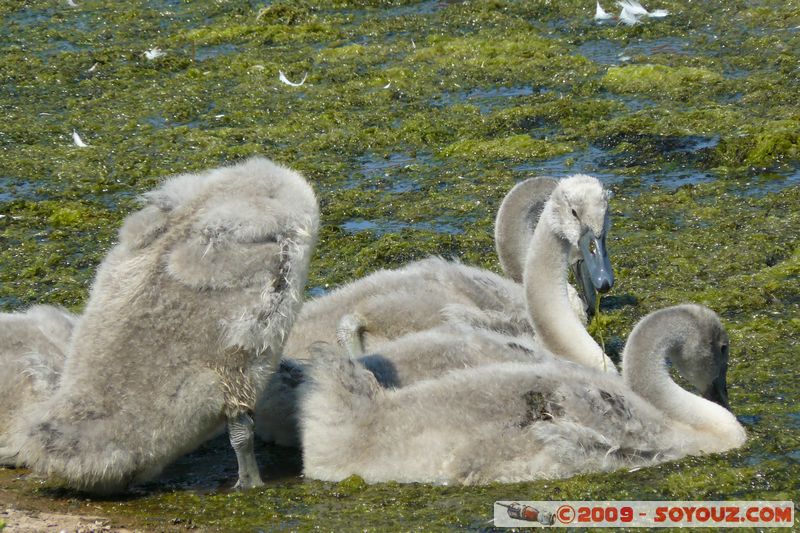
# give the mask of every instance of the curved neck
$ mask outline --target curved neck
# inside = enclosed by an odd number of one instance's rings
[[[635,392],[647,400],[672,420],[688,425],[695,432],[682,434],[688,445],[694,445],[704,452],[722,451],[739,446],[744,443],[746,433],[733,415],[723,407],[683,389],[673,381],[664,361],[681,349],[685,338],[685,332],[693,327],[690,318],[682,317],[676,320],[687,323],[677,324],[674,316],[671,321],[651,320],[649,316],[636,326],[630,336],[623,355],[623,377],[626,384]]]
[[[524,180],[513,187],[504,198],[498,211],[495,223],[495,247],[503,270],[508,277],[518,283],[522,283],[523,279],[526,254],[533,234],[545,205],[552,192],[556,187],[559,181],[548,177],[537,177]]]
[[[616,372],[615,366],[585,329],[572,309],[569,301],[567,289],[568,264],[571,247],[567,241],[557,236],[552,230],[548,222],[552,208],[548,203],[535,229],[525,261],[524,282],[529,318],[539,341],[554,354],[569,360],[591,367]]]

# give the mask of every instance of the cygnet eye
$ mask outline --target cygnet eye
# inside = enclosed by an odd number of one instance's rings
[[[578,217],[578,215],[575,209],[572,209],[571,211],[573,216],[577,219]]]

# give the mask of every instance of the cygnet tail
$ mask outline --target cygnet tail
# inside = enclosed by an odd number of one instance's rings
[[[346,355],[343,355],[328,347],[316,347],[315,365],[311,373],[311,387],[326,394],[342,397],[362,397],[366,399],[373,397],[380,388],[375,376],[361,364]]]
[[[352,472],[351,458],[344,451],[358,449],[364,437],[374,425],[373,417],[378,410],[376,406],[381,390],[374,376],[362,366],[347,357],[328,350],[316,356],[309,381],[303,385],[304,390],[301,394],[300,416],[303,447],[304,471],[307,476],[323,480],[340,480]]]

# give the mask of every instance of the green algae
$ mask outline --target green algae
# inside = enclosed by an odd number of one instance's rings
[[[777,121],[769,124],[753,136],[752,147],[748,152],[745,162],[750,165],[760,167],[769,167],[773,165],[798,160],[800,156],[800,121],[790,121]]]
[[[470,159],[505,159],[513,161],[519,161],[548,158],[573,151],[574,146],[566,143],[555,143],[533,138],[528,135],[521,134],[513,136],[485,141],[465,140],[454,143],[445,147],[440,153],[446,157],[458,157]]]
[[[702,68],[690,67],[670,67],[663,65],[628,65],[609,68],[603,79],[603,84],[614,92],[645,94],[649,96],[659,98],[666,96],[671,98],[684,97],[701,92],[717,91],[724,78],[719,74]]]
[[[414,64],[427,63],[438,69],[443,75],[467,81],[477,79],[503,83],[522,81],[558,86],[573,83],[594,74],[595,68],[591,62],[580,56],[564,56],[562,46],[552,39],[537,35],[535,28],[522,26],[520,31],[502,34],[488,31],[461,38],[453,38],[438,36],[431,37],[424,47],[412,54],[409,60]]]
[[[0,497],[24,508],[111,515],[121,524],[147,529],[182,530],[187,526],[223,531],[342,529],[384,530],[485,528],[495,499],[796,499],[800,431],[794,419],[800,382],[794,370],[799,347],[800,195],[796,178],[773,178],[764,168],[797,175],[800,88],[796,75],[798,2],[663,2],[672,15],[633,27],[595,24],[587,2],[477,1],[454,3],[356,1],[272,2],[267,8],[242,1],[211,4],[183,2],[79,3],[79,9],[55,8],[51,2],[10,1],[1,4],[0,104],[7,118],[0,126],[0,303],[7,312],[36,303],[54,303],[81,310],[98,262],[114,242],[121,219],[137,206],[136,197],[170,174],[201,169],[261,153],[302,171],[319,193],[324,223],[308,286],[329,289],[373,271],[435,254],[499,271],[491,234],[493,216],[505,192],[534,167],[591,145],[602,151],[594,167],[616,180],[610,248],[618,285],[601,301],[604,339],[626,338],[638,318],[657,308],[688,301],[704,303],[720,313],[731,336],[732,356],[729,385],[734,412],[747,417],[748,445],[732,453],[692,458],[634,472],[585,475],[566,480],[472,487],[385,484],[366,485],[356,477],[337,484],[303,480],[296,473],[248,493],[213,490],[175,484],[146,486],[127,498],[101,501],[53,488],[22,471],[0,470]],[[412,168],[392,168],[377,184],[358,177],[363,155],[387,156],[400,152],[422,157]],[[712,182],[667,189],[650,186],[677,171],[708,172]],[[609,65],[580,54],[577,49],[598,40],[616,45]],[[350,220],[402,225],[399,231],[344,231]],[[261,464],[277,460],[298,466],[299,454],[270,449],[259,456]],[[623,65],[616,57],[628,44],[655,44]],[[198,48],[229,45],[231,51],[198,61]],[[659,50],[659,38],[686,43],[684,54]],[[303,87],[289,87],[277,81],[280,69],[294,81],[309,73]],[[141,54],[156,45],[168,54],[152,62]],[[401,176],[417,187],[393,192],[391,182]],[[91,149],[72,146],[71,130],[78,130]],[[439,230],[437,225],[456,227],[461,233]],[[230,456],[223,445],[214,454]]]

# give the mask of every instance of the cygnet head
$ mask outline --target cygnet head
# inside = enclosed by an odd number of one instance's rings
[[[703,397],[729,409],[727,386],[726,380],[729,357],[729,338],[717,314],[705,307],[698,305],[684,305],[676,308],[682,313],[687,313],[691,318],[692,327],[688,327],[680,333],[684,340],[675,344],[668,355],[675,369],[700,392]]]
[[[614,278],[606,247],[606,237],[610,224],[608,209],[608,193],[596,178],[584,175],[574,175],[560,181],[550,197],[551,206],[548,223],[555,234],[569,242],[572,247],[579,249],[593,286],[600,292],[607,292],[613,286]]]

